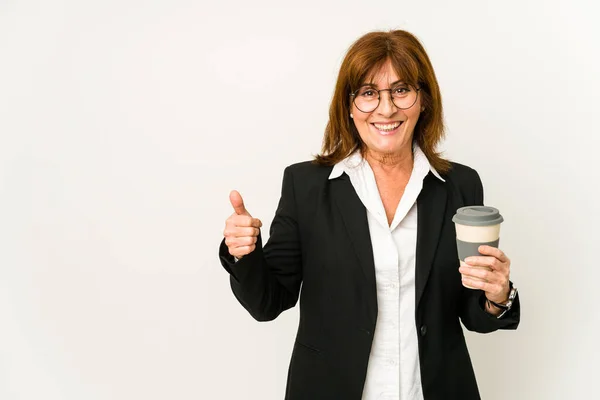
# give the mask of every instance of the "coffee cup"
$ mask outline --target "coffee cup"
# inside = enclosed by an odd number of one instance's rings
[[[464,261],[466,257],[475,256],[481,256],[478,250],[479,246],[484,245],[498,248],[499,242],[500,225],[504,220],[497,208],[486,206],[466,206],[458,209],[452,219],[455,224],[456,232],[456,237],[459,260],[461,266],[468,266]],[[487,266],[476,267],[491,270]],[[471,289],[475,288],[464,285]],[[476,278],[473,279],[481,280]]]

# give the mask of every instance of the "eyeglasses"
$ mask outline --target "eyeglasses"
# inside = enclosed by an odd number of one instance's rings
[[[380,102],[380,92],[389,91],[390,93],[393,104],[399,109],[409,109],[416,103],[420,89],[405,85],[401,85],[388,89],[382,89],[378,90],[368,86],[364,86],[349,95],[353,98],[354,105],[362,112],[367,113],[374,111],[378,106]]]

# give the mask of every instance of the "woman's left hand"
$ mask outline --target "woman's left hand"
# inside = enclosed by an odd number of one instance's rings
[[[477,250],[485,256],[474,256],[465,258],[466,267],[464,264],[458,269],[462,276],[462,281],[464,285],[484,291],[487,299],[499,303],[505,302],[508,298],[510,290],[509,282],[510,274],[510,259],[499,249],[491,246],[481,245]],[[486,268],[478,268],[478,266],[490,267],[490,271]]]

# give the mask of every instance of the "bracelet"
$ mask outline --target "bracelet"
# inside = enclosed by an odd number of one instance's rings
[[[498,319],[504,316],[511,308],[513,304],[514,299],[516,298],[517,292],[517,288],[512,286],[512,282],[511,284],[511,288],[507,302],[504,304],[499,304],[490,300],[486,297],[486,301],[488,305],[492,304],[503,311],[502,313],[497,316]]]
[[[509,308],[507,305],[497,303],[486,298],[486,300],[488,307],[492,307],[490,306],[492,305],[500,309],[505,310]]]

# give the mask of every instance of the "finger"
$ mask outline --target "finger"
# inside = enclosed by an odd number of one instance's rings
[[[501,285],[482,281],[462,276],[462,282],[464,286],[476,289],[480,289],[487,293],[495,293],[501,291]]]
[[[260,229],[255,227],[234,227],[230,229],[226,229],[224,232],[224,236],[227,237],[243,237],[258,236],[260,232]]]
[[[243,256],[250,254],[251,252],[255,250],[256,246],[255,245],[251,245],[249,246],[245,246],[237,247],[233,249],[229,249],[229,253],[234,256],[240,258]]]
[[[250,217],[252,216],[246,215],[241,215],[233,214],[228,220],[228,225],[230,228],[243,227],[258,227],[255,220],[260,220]]]
[[[240,241],[239,243],[239,238],[233,237],[226,237],[225,240],[225,244],[231,249],[233,249],[241,245]]]
[[[225,241],[227,246],[231,249],[235,249],[241,247],[253,245],[257,242],[257,237],[245,237],[241,238],[227,238]]]
[[[459,272],[464,276],[470,278],[477,278],[492,283],[501,283],[505,280],[503,276],[499,273],[490,271],[485,268],[473,267],[475,268],[467,267],[459,267]]]
[[[479,246],[478,251],[482,254],[495,257],[498,259],[502,262],[507,262],[508,258],[503,251],[495,247],[490,246],[486,245],[483,245]]]
[[[249,227],[260,228],[262,227],[262,223],[260,219],[251,217],[252,216],[246,215],[235,215],[231,217],[231,221],[234,227]]]
[[[474,256],[465,258],[464,262],[470,266],[485,266],[495,270],[502,270],[504,264],[499,260],[495,257],[491,256]]]
[[[234,210],[237,215],[245,215],[250,216],[250,214],[246,209],[242,198],[239,192],[235,190],[231,190],[229,198],[230,198],[230,202]]]

